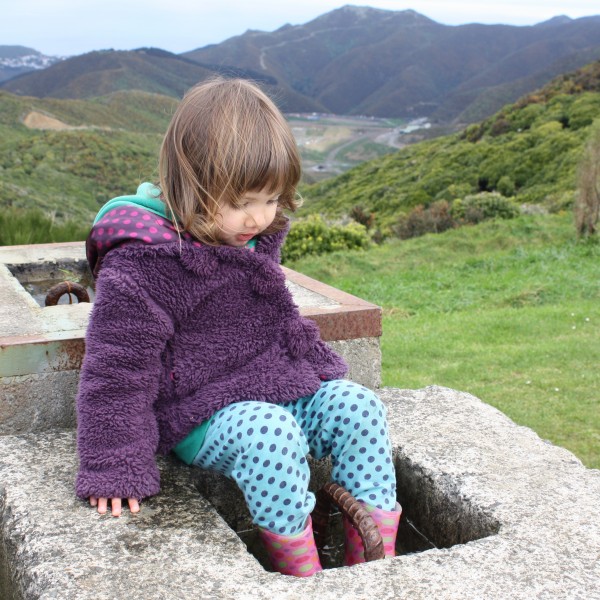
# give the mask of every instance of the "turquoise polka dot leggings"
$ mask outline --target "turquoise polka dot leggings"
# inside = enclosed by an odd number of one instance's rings
[[[317,459],[332,455],[332,480],[347,488],[354,497],[383,510],[393,510],[396,502],[396,484],[384,405],[372,391],[358,384],[343,380],[323,382],[316,394],[282,405],[253,401],[233,403],[217,412],[208,428],[203,446],[193,462],[195,466],[220,472],[235,481],[243,492],[255,524],[277,534],[292,535],[303,530],[307,517],[314,508],[315,497],[308,489],[310,473],[306,457],[308,453]]]

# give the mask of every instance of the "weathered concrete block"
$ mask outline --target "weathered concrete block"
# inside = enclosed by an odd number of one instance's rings
[[[4,435],[48,431],[54,429],[74,428],[76,423],[75,412],[75,400],[79,379],[79,370],[68,370],[49,373],[45,373],[0,377],[0,435]]]
[[[398,494],[406,514],[436,547],[426,551],[353,567],[327,570],[309,579],[296,579],[265,571],[209,502],[194,487],[191,470],[170,460],[160,460],[164,486],[161,495],[145,501],[138,516],[102,517],[72,495],[76,464],[73,432],[0,436],[0,596],[3,600],[144,598],[148,600],[174,598],[293,598],[331,600],[340,598],[457,599],[600,599],[600,471],[586,469],[571,453],[548,443],[471,395],[433,386],[423,390],[380,390],[388,407],[399,489]]]
[[[333,341],[327,342],[331,347],[346,360],[349,367],[347,378],[376,391],[381,385],[381,363],[382,359],[379,338],[370,338],[366,337],[357,339]]]

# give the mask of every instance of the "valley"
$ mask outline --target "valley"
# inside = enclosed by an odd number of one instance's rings
[[[296,139],[303,161],[304,183],[312,183],[326,179],[339,174],[361,163],[395,151],[424,137],[424,133],[430,133],[431,125],[426,119],[405,120],[396,118],[384,118],[311,113],[307,114],[293,113],[286,116]]]

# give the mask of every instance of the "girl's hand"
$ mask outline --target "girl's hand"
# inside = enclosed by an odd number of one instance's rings
[[[91,507],[97,506],[97,510],[99,514],[105,514],[107,511],[108,498],[99,498],[91,496],[89,499]],[[111,502],[112,517],[120,517],[122,504],[121,498],[110,498]],[[138,500],[134,498],[127,498],[129,508],[131,513],[136,513],[140,511],[140,508]]]

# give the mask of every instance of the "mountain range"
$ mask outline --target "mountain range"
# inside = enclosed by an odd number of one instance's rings
[[[19,75],[47,68],[53,64],[63,59],[63,57],[49,56],[45,55],[34,49],[23,46],[12,46],[4,45],[0,47],[0,82],[11,79]]]
[[[224,41],[178,55],[152,48],[124,51],[103,50],[66,59],[41,70],[18,76],[2,83],[0,87],[15,94],[61,98],[87,98],[127,89],[135,89],[179,97],[194,83],[216,73],[232,74],[257,79],[269,89],[285,112],[316,112],[409,118],[426,116],[440,123],[470,123],[489,116],[506,104],[550,81],[555,76],[582,66],[600,58],[600,16],[572,19],[562,16],[531,26],[469,24],[458,26],[442,25],[412,10],[394,11],[344,5],[303,25],[285,25],[273,32],[249,31]]]

